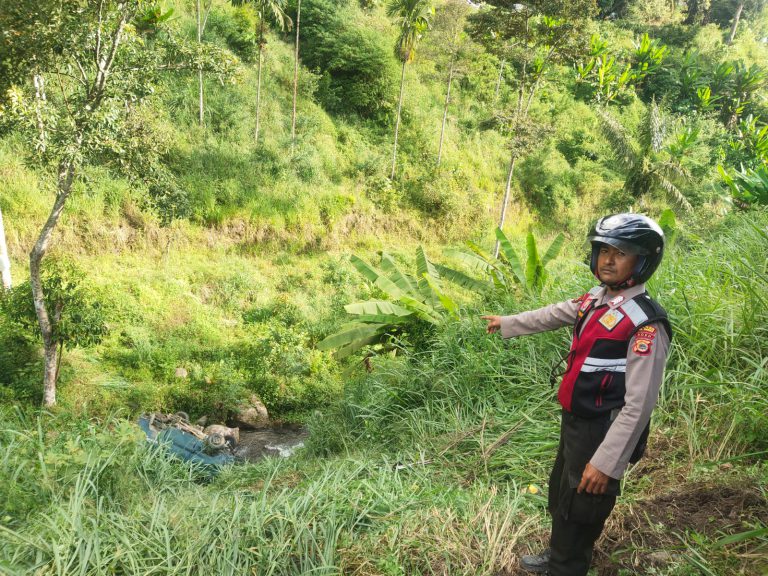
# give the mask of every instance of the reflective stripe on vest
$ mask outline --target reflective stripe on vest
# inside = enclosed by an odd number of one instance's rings
[[[613,310],[606,304],[595,307],[595,294],[587,293],[582,298],[579,317],[576,324],[566,370],[558,392],[558,400],[565,410],[584,417],[598,416],[624,404],[625,385],[624,378],[626,370],[628,344],[637,327],[649,321],[648,315],[632,298]]]

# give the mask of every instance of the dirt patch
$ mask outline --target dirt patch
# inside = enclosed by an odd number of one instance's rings
[[[675,550],[681,549],[687,534],[698,534],[714,539],[752,529],[756,522],[768,523],[768,501],[754,488],[692,484],[680,490],[630,504],[617,506],[608,522],[602,538],[598,544],[595,559],[599,574],[606,576],[617,574],[619,568],[635,569],[640,566],[656,565],[661,568],[675,560]]]

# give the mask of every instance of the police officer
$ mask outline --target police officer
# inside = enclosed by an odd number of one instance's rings
[[[663,231],[652,219],[638,214],[617,214],[600,219],[587,235],[592,247],[590,268],[601,284],[579,298],[511,316],[486,316],[488,333],[500,332],[504,339],[573,325],[574,335],[558,394],[562,415],[559,447],[549,482],[548,509],[553,519],[549,548],[540,554],[522,556],[520,565],[526,571],[557,576],[586,576],[590,566],[594,546],[619,494],[619,481],[630,462],[636,462],[644,452],[651,412],[657,400],[671,338],[671,330],[665,310],[646,293],[645,284],[661,262],[664,246]]]

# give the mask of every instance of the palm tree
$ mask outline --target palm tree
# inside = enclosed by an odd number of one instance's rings
[[[4,230],[2,212],[0,208],[0,279],[2,288],[7,289],[11,289],[11,282],[10,261],[7,254],[7,249]]]
[[[399,34],[395,46],[395,54],[402,63],[401,80],[396,120],[391,179],[394,179],[396,166],[397,146],[404,89],[404,81],[406,64],[414,59],[416,46],[429,26],[429,18],[434,11],[429,0],[390,0],[387,5],[386,12],[389,17],[394,19],[399,29]]]
[[[296,24],[295,47],[294,78],[293,83],[293,105],[292,114],[291,133],[292,151],[295,146],[297,95],[298,81],[299,59],[300,22],[301,8],[301,0],[297,0],[297,7]]]
[[[259,17],[258,44],[257,100],[256,103],[256,116],[255,139],[257,145],[258,141],[260,129],[260,107],[263,52],[266,44],[265,39],[265,29],[266,19],[269,14],[281,30],[291,26],[292,22],[285,13],[285,0],[232,0],[232,5],[239,6],[248,3],[253,5]]]
[[[205,29],[212,6],[213,0],[196,0],[195,8],[196,12],[197,41],[198,45],[202,44],[202,40]],[[202,64],[198,64],[198,86],[199,90],[198,97],[198,117],[199,125],[203,127],[204,121],[204,96],[203,69]]]
[[[624,170],[626,174],[624,189],[634,197],[638,198],[653,191],[661,190],[688,211],[693,207],[678,188],[677,183],[684,182],[691,177],[680,161],[680,155],[676,157],[664,143],[664,122],[655,100],[650,105],[638,138],[634,140],[617,120],[604,110],[598,110],[604,133],[612,149],[616,160]]]

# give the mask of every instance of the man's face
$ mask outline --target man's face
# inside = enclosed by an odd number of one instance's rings
[[[597,268],[599,279],[608,286],[612,286],[620,284],[629,278],[634,268],[637,261],[637,255],[628,253],[609,245],[601,244],[598,255]]]

